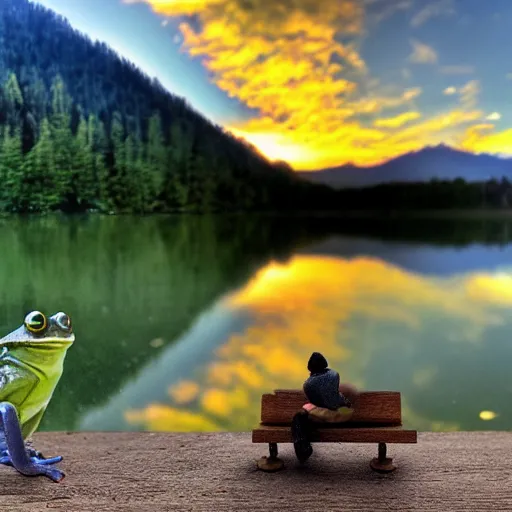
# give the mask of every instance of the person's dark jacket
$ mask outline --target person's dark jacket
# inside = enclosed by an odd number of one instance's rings
[[[339,391],[340,377],[337,371],[327,368],[319,373],[312,373],[310,377],[304,382],[304,391],[309,401],[315,406],[335,410],[348,404]]]

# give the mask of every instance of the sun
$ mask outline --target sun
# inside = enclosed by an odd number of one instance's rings
[[[316,153],[309,149],[304,145],[292,142],[283,134],[268,132],[251,132],[240,130],[232,127],[230,130],[235,136],[241,137],[253,145],[265,156],[272,161],[284,161],[295,167],[300,167],[316,161],[317,157]]]

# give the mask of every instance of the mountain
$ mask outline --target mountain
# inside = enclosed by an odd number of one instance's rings
[[[72,28],[64,18],[41,6],[25,0],[0,0],[0,212],[84,211],[94,209],[106,211],[143,213],[177,211],[285,210],[314,200],[314,190],[324,189],[306,184],[284,163],[271,163],[252,146],[212,123],[189,106],[185,100],[174,95],[104,44],[92,41]]]
[[[452,181],[458,178],[462,178],[469,182],[480,182],[487,181],[493,178],[499,179],[504,176],[512,178],[512,160],[484,154],[477,155],[454,149],[444,145],[426,147],[416,152],[411,152],[373,167],[359,167],[352,165],[347,165],[310,172],[302,172],[298,174],[310,182],[332,186],[336,188],[358,188],[396,182],[400,183],[427,182],[435,178]]]

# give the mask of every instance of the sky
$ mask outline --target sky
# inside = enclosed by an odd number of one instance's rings
[[[207,117],[250,142],[271,159],[288,161],[296,170],[314,170],[350,163],[368,167],[422,147],[444,143],[467,151],[512,156],[512,7],[512,0],[38,0],[43,5],[65,16],[75,28],[98,40],[104,41],[177,95],[186,97],[190,104]]]

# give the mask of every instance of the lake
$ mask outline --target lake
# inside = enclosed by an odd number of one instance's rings
[[[424,431],[479,430],[507,430],[512,428],[512,243],[512,220],[473,219],[346,219],[231,215],[227,216],[80,217],[0,218],[0,332],[3,336],[20,325],[26,313],[37,308],[49,314],[62,310],[71,315],[77,339],[65,362],[65,371],[41,425],[41,430],[243,431],[252,429],[259,420],[261,394],[277,388],[299,388],[307,376],[306,363],[312,351],[321,351],[343,379],[365,390],[401,390],[404,426]]]

